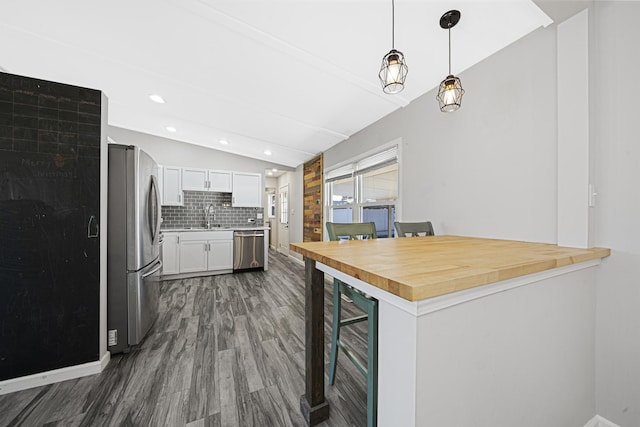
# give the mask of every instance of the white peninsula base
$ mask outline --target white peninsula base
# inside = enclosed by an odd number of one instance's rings
[[[595,337],[595,268],[602,260],[597,259],[581,263],[532,274],[438,297],[412,302],[391,294],[319,262],[317,268],[379,299],[379,369],[378,426],[399,426],[496,427],[585,426],[595,415],[594,355]]]

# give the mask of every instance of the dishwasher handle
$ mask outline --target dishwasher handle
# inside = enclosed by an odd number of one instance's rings
[[[241,238],[248,237],[263,237],[265,236],[264,233],[260,234],[251,234],[237,233],[233,236],[238,237],[243,237]]]

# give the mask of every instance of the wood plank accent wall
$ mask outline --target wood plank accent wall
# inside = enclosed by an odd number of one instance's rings
[[[314,241],[322,241],[323,236],[323,155],[322,152],[320,155],[310,160],[304,164],[303,179],[303,242]]]

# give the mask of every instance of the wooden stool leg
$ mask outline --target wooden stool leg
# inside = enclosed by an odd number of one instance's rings
[[[329,381],[329,385],[334,385],[337,364],[338,350],[339,350],[338,341],[340,337],[341,307],[341,298],[340,285],[338,281],[334,279],[333,300],[333,317],[332,332],[331,347],[330,360]]]
[[[377,427],[377,421],[378,369],[378,301],[372,301],[369,306],[368,315],[368,357],[367,380],[367,423],[368,427]]]

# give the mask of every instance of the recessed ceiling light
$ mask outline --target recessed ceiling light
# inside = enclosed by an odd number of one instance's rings
[[[270,150],[266,150],[265,149],[264,154],[268,156],[272,155],[272,152]]]
[[[269,171],[268,173],[267,171],[267,175],[273,175],[273,173]]]
[[[227,145],[230,143],[226,140],[220,140],[219,143],[223,145]]]
[[[167,125],[166,130],[170,132],[174,133],[178,130],[174,127],[172,126],[168,126]]]
[[[164,98],[159,95],[155,94],[153,94],[148,97],[151,99],[151,100],[157,103],[164,104],[165,102]]]
[[[275,168],[274,169],[273,167],[272,172],[276,172],[279,170]]]

